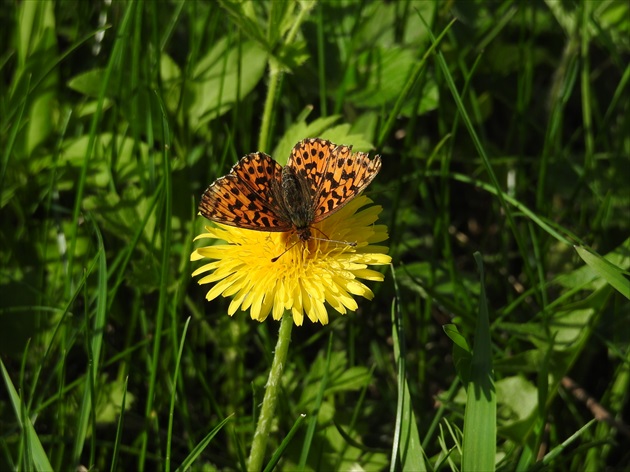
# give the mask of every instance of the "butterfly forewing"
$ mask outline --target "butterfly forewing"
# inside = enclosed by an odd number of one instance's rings
[[[306,180],[310,189],[311,199],[315,198],[325,178],[326,170],[330,163],[336,145],[329,141],[317,138],[311,138],[300,141],[292,150],[287,166],[294,169],[299,178]]]
[[[259,152],[246,155],[231,169],[230,173],[214,182],[203,194],[199,207],[200,213],[208,219],[231,226],[262,231],[294,231],[305,241],[311,238],[310,227],[334,213],[363,191],[380,170],[381,162],[379,155],[371,160],[366,153],[352,153],[351,147],[336,145],[328,141],[317,138],[310,138],[299,142],[293,149],[285,170],[268,155]]]
[[[278,206],[276,201],[278,192],[274,190],[279,187],[282,171],[282,167],[267,155],[263,153],[253,153],[244,157],[231,169],[230,173],[214,182],[203,194],[199,207],[200,214],[211,220],[228,225],[249,229],[272,231],[288,231],[292,229],[291,222],[285,219],[275,210]]]
[[[351,147],[341,145],[334,149],[323,179],[314,202],[314,223],[324,219],[340,209],[353,198],[363,191],[380,171],[381,163],[380,155],[370,159],[367,153],[362,152],[352,153]]]

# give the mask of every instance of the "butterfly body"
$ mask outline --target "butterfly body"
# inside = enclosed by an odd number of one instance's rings
[[[290,221],[294,229],[302,240],[308,240],[310,237],[310,226],[314,219],[314,211],[311,203],[312,199],[308,183],[303,177],[296,173],[292,167],[285,166],[282,171],[282,182],[281,186],[282,192],[281,198],[284,204],[282,210],[282,219]]]
[[[280,232],[294,231],[303,242],[312,238],[311,227],[336,212],[364,189],[379,172],[381,164],[380,155],[371,160],[366,153],[352,153],[350,146],[338,146],[328,141],[316,138],[300,141],[293,149],[287,165],[283,167],[266,154],[260,152],[248,154],[233,166],[229,174],[216,180],[203,194],[198,210],[204,217],[222,224],[261,231]]]

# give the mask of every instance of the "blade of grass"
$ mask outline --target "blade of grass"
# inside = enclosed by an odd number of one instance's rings
[[[22,434],[20,437],[20,444],[23,448],[23,453],[18,457],[22,457],[23,462],[26,470],[30,472],[32,469],[32,450],[29,436]],[[24,351],[20,368],[19,387],[20,391],[25,392],[24,383],[26,363],[28,357],[29,349],[31,343],[29,341]],[[23,401],[20,405],[20,412],[23,425],[24,424],[30,421],[27,408]]]
[[[613,264],[605,259],[600,255],[582,246],[575,246],[575,250],[585,263],[595,271],[600,276],[630,301],[630,282],[624,275],[622,269]]]
[[[418,432],[416,419],[411,402],[411,397],[406,377],[406,356],[404,330],[400,310],[401,301],[395,272],[393,266],[390,266],[395,288],[396,298],[392,306],[391,315],[394,356],[397,365],[398,383],[398,396],[396,421],[390,466],[390,472],[397,470],[398,457],[403,470],[427,471],[423,455],[423,451]]]
[[[76,299],[83,289],[89,277],[100,262],[100,254],[96,254],[91,262],[84,271],[82,278],[78,283],[74,291],[64,307],[60,312],[59,320],[53,331],[43,356],[41,360],[38,364],[31,382],[32,384],[28,402],[28,408],[30,411],[35,394],[35,391],[38,386],[43,367],[48,364],[48,359],[51,358],[54,351],[55,343],[62,335],[67,318]]]
[[[264,152],[270,152],[271,125],[273,120],[274,106],[279,85],[282,75],[282,65],[279,60],[272,56],[269,57],[269,76],[268,89],[265,101],[259,137],[258,150]],[[300,26],[306,17],[311,8],[315,7],[315,2],[299,2],[300,7],[295,17],[294,22],[283,43],[283,47],[290,45],[294,41]]]
[[[86,335],[89,365],[85,378],[85,384],[77,424],[72,456],[73,463],[79,464],[87,435],[89,421],[94,419],[94,413],[96,406],[96,401],[94,388],[98,378],[99,365],[107,312],[107,261],[102,236],[94,220],[90,217],[91,222],[98,241],[98,259],[96,312],[91,330]],[[86,302],[86,318],[87,316],[87,300]],[[87,327],[90,319],[86,319]],[[93,446],[91,453],[93,455]]]
[[[515,222],[511,211],[507,204],[499,182],[491,163],[479,138],[455,85],[454,81],[445,58],[440,50],[436,50],[436,58],[454,100],[463,122],[467,129],[470,137],[480,157],[492,184],[496,190],[496,194],[498,198],[500,206],[503,210],[506,216],[514,238],[521,254],[529,254],[528,248],[525,245],[519,230]],[[525,272],[533,284],[537,279],[528,258],[523,258]],[[419,16],[427,28],[429,35],[433,44],[437,44],[437,40],[426,24],[425,19]]]
[[[582,114],[584,130],[584,143],[585,147],[584,154],[584,172],[587,174],[593,171],[595,166],[594,145],[593,125],[591,105],[593,102],[591,88],[591,79],[590,75],[591,71],[590,58],[590,37],[591,8],[594,2],[582,2],[580,5],[582,14],[580,18],[582,25],[580,37],[581,41],[580,61],[581,91]]]
[[[0,367],[7,390],[9,399],[13,407],[19,424],[25,435],[25,439],[29,446],[30,453],[26,459],[35,466],[36,470],[54,470],[50,462],[35,430],[28,416],[22,414],[24,406],[14,386],[2,360],[0,358]]]
[[[605,395],[602,399],[602,403],[607,404],[607,409],[610,415],[609,419],[620,418],[623,416],[623,409],[626,403],[627,394],[630,390],[630,350],[627,350],[625,354],[621,352],[617,353],[617,356],[624,361],[618,367],[613,378],[613,383]],[[597,470],[605,467],[606,460],[611,453],[614,447],[609,441],[615,427],[619,432],[621,428],[610,421],[600,421],[593,436],[595,441],[599,440],[606,444],[601,448],[594,448],[589,450],[584,470]],[[611,351],[617,350],[613,345]]]
[[[271,472],[276,466],[282,455],[291,441],[302,425],[306,417],[306,414],[301,414],[296,421],[287,435],[272,456],[270,460],[266,466],[263,472]]]
[[[156,187],[152,197],[146,207],[146,211],[143,217],[135,227],[136,231],[130,241],[125,247],[125,253],[116,271],[110,273],[110,278],[113,278],[114,274],[118,274],[112,285],[109,294],[109,309],[116,299],[117,291],[127,275],[127,268],[142,236],[145,230],[146,226],[156,207],[158,202],[163,196],[164,180],[161,180]]]
[[[149,376],[149,382],[145,413],[145,417],[151,425],[158,420],[152,412],[160,358],[162,331],[169,294],[168,289],[168,284],[170,269],[171,240],[172,228],[172,185],[170,149],[171,145],[170,132],[164,106],[160,96],[156,92],[156,98],[161,110],[162,122],[162,140],[164,144],[162,155],[164,190],[164,199],[162,239],[162,245],[158,305],[156,314],[154,338]],[[145,428],[141,437],[141,444],[138,465],[140,471],[144,470],[148,441],[148,432]]]
[[[7,167],[8,167],[13,151],[17,136],[22,126],[22,120],[26,106],[28,100],[24,99],[19,108],[18,115],[11,125],[8,139],[4,147],[4,151],[2,155],[2,160],[0,166],[0,198],[3,196],[2,191]],[[32,76],[29,74],[26,79],[27,83],[26,84],[27,96],[30,85]],[[0,199],[0,205],[2,202]]]
[[[172,383],[171,401],[169,411],[169,417],[167,433],[167,441],[165,459],[165,468],[166,472],[170,472],[171,451],[173,428],[173,420],[174,416],[175,400],[177,396],[177,384],[182,357],[183,350],[187,332],[187,331],[191,318],[190,315],[186,320],[182,334],[174,371]]]
[[[465,410],[462,467],[462,471],[494,470],[495,466],[496,444],[496,396],[492,366],[491,345],[488,311],[485,288],[485,279],[482,256],[477,251],[474,255],[480,275],[480,287],[479,314],[476,328]]]
[[[581,241],[578,237],[570,233],[566,228],[561,228],[567,233],[566,236],[559,233],[559,231],[553,227],[553,223],[538,215],[522,203],[501,190],[493,184],[489,184],[482,181],[474,179],[469,176],[456,173],[451,174],[451,177],[458,181],[472,184],[494,195],[515,207],[534,222],[547,233],[566,245],[573,246],[571,240],[576,241]],[[433,173],[427,173],[427,175],[433,175]],[[557,225],[556,228],[561,229]]]
[[[214,437],[232,417],[234,415],[230,415],[222,421],[205,436],[199,443],[191,452],[182,463],[176,470],[176,472],[182,472],[190,470],[194,462],[205,449],[210,442]]]
[[[317,59],[318,63],[320,106],[320,116],[325,117],[328,115],[327,110],[327,100],[326,71],[325,67],[326,63],[325,58],[324,23],[323,12],[323,4],[319,3],[317,7],[317,18],[316,22],[317,34]]]
[[[101,121],[106,94],[114,68],[119,62],[122,55],[128,34],[128,30],[136,4],[129,3],[122,20],[108,65],[106,67],[97,102],[97,106],[91,122],[89,133],[89,139],[79,178],[76,184],[76,192],[74,206],[72,216],[72,224],[70,232],[70,248],[68,254],[68,273],[70,276],[66,278],[65,294],[69,294],[71,289],[74,259],[76,247],[78,239],[78,233],[81,209],[83,204],[83,196],[87,178],[88,168],[94,154],[98,132],[98,127]]]
[[[542,461],[537,462],[530,470],[532,472],[542,470],[551,465],[554,459],[558,458],[567,448],[577,440],[584,435],[584,433],[598,420],[592,419],[559,445],[547,454],[545,456]]]
[[[328,383],[328,379],[332,349],[332,331],[329,338],[326,361],[326,365],[316,400],[312,410],[303,444],[298,467],[301,470],[305,470],[306,464],[318,421],[318,414],[322,404],[325,391]]]
[[[425,53],[420,61],[416,64],[411,72],[388,117],[379,135],[376,145],[377,148],[381,148],[393,128],[402,108],[406,102],[408,95],[422,71],[426,63],[427,59],[437,47],[443,37],[450,29],[457,19],[453,19],[444,29],[436,40],[431,33],[432,44]],[[429,29],[429,26],[425,24],[425,28]]]
[[[358,420],[364,409],[365,398],[373,379],[373,375],[376,365],[374,364],[370,370],[370,374],[362,390],[354,408],[350,422],[348,425],[348,430],[350,431],[354,430]],[[356,447],[361,450],[367,450],[369,449],[362,445],[355,445],[356,442],[342,429],[340,424],[335,421],[335,425],[342,436],[347,440],[339,452],[337,461],[334,465],[334,470],[340,470],[343,459],[344,459],[347,448],[351,446]],[[354,362],[349,362],[350,365],[354,365]],[[385,452],[380,450],[375,452]]]
[[[126,403],[126,399],[128,383],[128,376],[125,379],[121,404],[121,410],[116,432],[116,435],[114,443],[114,449],[112,453],[112,458],[110,470],[112,472],[114,472],[119,469],[117,467],[122,439]]]

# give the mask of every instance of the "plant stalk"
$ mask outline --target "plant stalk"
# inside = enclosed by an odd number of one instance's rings
[[[248,472],[259,472],[262,468],[267,442],[276,407],[282,374],[286,362],[288,350],[291,338],[291,332],[293,324],[293,317],[289,314],[285,314],[281,321],[278,338],[276,346],[273,360],[266,387],[265,393],[250,453],[248,464]]]

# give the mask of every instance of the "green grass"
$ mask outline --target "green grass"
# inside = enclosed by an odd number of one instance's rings
[[[241,311],[230,319],[225,298],[206,303],[206,290],[191,279],[193,240],[206,223],[195,210],[203,190],[242,156],[252,151],[266,151],[284,163],[292,146],[305,137],[321,137],[383,155],[383,169],[366,193],[384,209],[380,220],[389,227],[392,267],[384,269],[385,283],[369,283],[376,297],[345,317],[329,309],[331,324],[295,326],[263,468],[282,470],[533,470],[625,470],[629,468],[630,314],[630,11],[627,2],[461,1],[221,2],[12,2],[1,9],[0,176],[0,470],[71,470],[80,465],[96,470],[245,470],[280,324],[270,319],[260,324]]]

